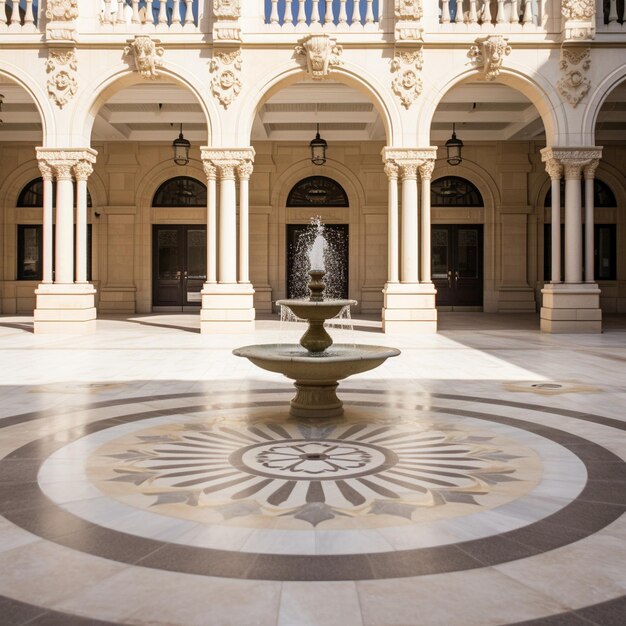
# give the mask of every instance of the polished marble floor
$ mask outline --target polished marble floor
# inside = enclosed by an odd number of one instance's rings
[[[534,624],[550,626],[626,624],[626,317],[610,317],[603,335],[540,335],[536,316],[496,316],[481,314],[443,314],[438,335],[405,337],[382,334],[375,319],[356,319],[353,328],[330,330],[338,343],[378,343],[401,348],[402,354],[376,369],[340,383],[345,416],[326,420],[289,418],[288,403],[294,392],[290,382],[231,355],[231,349],[247,344],[297,342],[300,326],[259,319],[255,332],[244,336],[201,336],[197,316],[165,314],[99,319],[98,334],[84,337],[34,336],[29,317],[0,316],[0,624],[76,625],[109,624],[395,626]]]

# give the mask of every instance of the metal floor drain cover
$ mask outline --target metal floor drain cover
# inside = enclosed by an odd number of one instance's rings
[[[562,384],[552,383],[536,383],[531,385],[531,387],[541,389],[546,389],[551,390],[560,389],[564,388]]]

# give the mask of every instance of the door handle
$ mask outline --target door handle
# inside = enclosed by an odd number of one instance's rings
[[[177,271],[176,274],[176,279],[179,280],[181,279],[181,271]]]
[[[449,269],[447,273],[448,287],[450,288],[452,285],[452,271],[450,270]]]
[[[455,284],[456,284],[459,278],[459,273],[457,270],[455,273]]]

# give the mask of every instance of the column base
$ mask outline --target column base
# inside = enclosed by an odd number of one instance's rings
[[[582,283],[578,284],[564,283],[562,284],[547,284],[542,291],[542,306],[540,316],[540,327],[542,332],[551,333],[602,333],[602,312],[600,308],[600,290],[596,283]]]
[[[387,283],[383,291],[384,305],[382,312],[382,319],[383,333],[437,333],[437,313],[435,301],[436,291],[433,283]]]
[[[36,301],[36,307],[34,311],[34,333],[39,334],[49,333],[66,334],[87,334],[95,332],[97,312],[95,305],[96,290],[91,283],[83,283],[79,284],[40,284],[35,291]]]
[[[245,333],[254,331],[255,310],[254,305],[254,290],[251,283],[238,284],[205,283],[201,292],[202,302],[200,316],[202,334],[231,333]]]

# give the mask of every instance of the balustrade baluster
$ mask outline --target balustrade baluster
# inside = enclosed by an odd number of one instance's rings
[[[167,5],[166,0],[159,0],[159,4],[158,23],[160,25],[167,25],[168,23],[167,13],[166,8],[167,10]]]
[[[311,25],[320,23],[319,4],[319,0],[312,0],[311,21]]]
[[[305,6],[306,0],[299,0],[298,6],[297,21],[298,24],[306,24],[306,15]]]
[[[373,0],[367,0],[366,7],[365,23],[370,24],[374,23],[375,20],[373,10]]]
[[[327,24],[333,23],[334,21],[333,0],[326,0],[325,5],[325,12],[324,23]]]
[[[610,5],[608,19],[608,23],[610,24],[618,21],[617,3],[616,0],[610,0]]]
[[[125,0],[117,0],[117,5],[116,18],[115,22],[119,24],[124,23],[125,21],[124,8],[125,10]]]
[[[509,23],[514,24],[519,23],[519,19],[518,0],[510,0],[510,6]]]
[[[186,10],[184,24],[186,26],[195,25],[193,11],[193,0],[185,0],[186,4]]]
[[[468,17],[468,23],[473,24],[477,24],[478,20],[476,6],[476,0],[470,0],[470,5]]]
[[[491,13],[490,0],[482,0],[483,8],[481,14],[481,24],[491,24],[493,19]]]
[[[455,11],[456,9],[455,18],[454,22],[458,24],[464,22],[463,0],[456,0],[455,5]]]
[[[353,9],[352,18],[351,22],[353,25],[358,24],[360,25],[362,21],[360,7],[360,1],[358,0],[354,0],[353,3]]]
[[[450,24],[450,0],[442,0],[441,9],[441,24]]]
[[[496,21],[496,23],[500,24],[505,23],[505,11],[504,0],[498,0],[497,4],[498,6]]]
[[[285,7],[284,18],[283,20],[285,24],[290,24],[293,22],[292,5],[292,0],[285,0]]]
[[[103,22],[107,24],[111,23],[112,21],[111,10],[111,0],[104,0],[104,7]]]
[[[271,10],[269,19],[269,23],[272,24],[278,24],[279,22],[278,4],[278,0],[271,0]]]
[[[145,24],[148,24],[154,26],[153,2],[153,1],[154,0],[146,0],[146,9]]]
[[[30,31],[34,28],[35,18],[33,8],[33,0],[26,0],[25,12],[24,17],[24,25],[29,27]]]
[[[140,24],[141,22],[139,12],[139,0],[132,0],[132,12],[131,23],[134,24]]]
[[[533,23],[532,0],[524,0],[524,3],[523,24],[528,24]]]
[[[340,0],[340,5],[338,19],[338,23],[341,24],[347,24],[347,15],[346,4],[347,0]]]
[[[171,24],[180,26],[181,22],[180,11],[180,0],[173,0],[172,7],[172,13]]]

